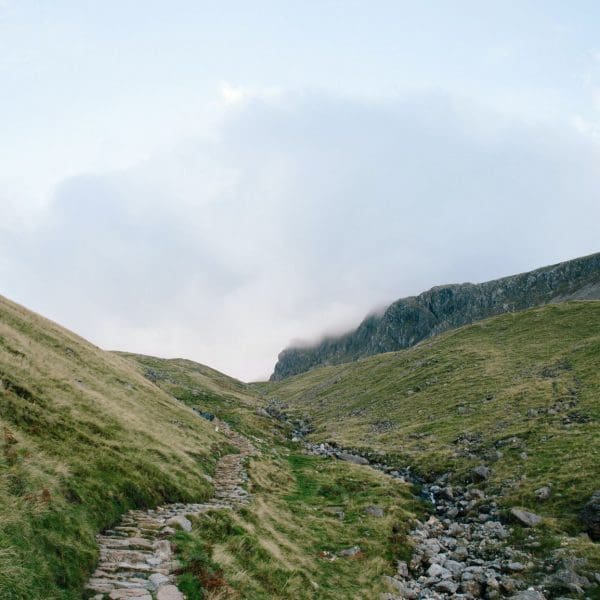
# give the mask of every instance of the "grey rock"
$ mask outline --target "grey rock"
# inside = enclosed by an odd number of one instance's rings
[[[452,573],[452,576],[456,578],[461,574],[465,567],[464,563],[454,560],[450,559],[443,562],[443,567]]]
[[[404,582],[394,577],[384,576],[384,580],[393,588],[400,594],[400,598],[404,598],[410,600],[417,598],[418,594],[407,586]]]
[[[473,598],[480,598],[482,591],[482,587],[480,583],[472,579],[470,580],[464,580],[461,584],[462,591],[466,594],[470,594]]]
[[[364,509],[364,512],[368,515],[373,517],[377,517],[379,518],[384,517],[385,513],[384,509],[378,506],[369,506]]]
[[[549,499],[551,495],[552,489],[548,486],[544,486],[534,491],[538,501],[545,501]]]
[[[524,526],[529,527],[535,527],[539,525],[542,521],[542,517],[531,512],[521,509],[512,507],[510,513],[518,522]]]
[[[440,579],[447,579],[452,577],[452,573],[447,569],[446,569],[439,564],[434,563],[429,567],[427,571],[427,575],[431,578]]]
[[[600,540],[600,490],[596,490],[593,494],[590,499],[585,505],[580,514],[580,518],[592,540]]]
[[[584,594],[584,589],[591,585],[589,580],[585,577],[578,575],[574,570],[564,568],[566,569],[561,569],[546,579],[546,584],[548,588],[555,592],[558,591],[564,591],[577,594]]]
[[[185,600],[185,598],[181,591],[174,585],[166,585],[159,588],[156,596],[157,600]]]
[[[491,471],[489,467],[481,465],[474,468],[471,473],[473,481],[478,482],[484,481],[488,479],[491,473]]]
[[[457,591],[458,587],[458,583],[455,582],[449,579],[446,579],[436,584],[435,587],[436,591],[447,594],[453,594]]]
[[[148,579],[154,591],[157,591],[161,586],[169,583],[169,578],[162,574],[158,573],[153,573]]]
[[[365,458],[361,456],[356,455],[344,452],[337,453],[337,455],[340,460],[346,461],[354,464],[361,465],[368,465],[369,461]]]
[[[397,564],[397,572],[398,576],[405,578],[409,578],[409,573],[408,564],[404,561],[398,561]]]
[[[540,592],[536,590],[530,588],[530,589],[519,592],[510,597],[516,600],[546,600],[546,597]]]
[[[187,518],[182,515],[177,515],[167,520],[167,525],[173,527],[179,527],[187,532],[191,532],[192,528],[192,524]]]
[[[347,549],[341,550],[338,554],[343,557],[352,557],[358,555],[362,551],[360,547],[358,546],[354,546],[352,547]]]

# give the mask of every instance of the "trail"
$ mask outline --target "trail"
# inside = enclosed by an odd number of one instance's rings
[[[184,596],[176,586],[174,573],[180,565],[174,557],[169,537],[175,533],[175,527],[191,530],[191,524],[187,517],[218,509],[233,509],[248,502],[249,496],[242,486],[247,477],[244,467],[245,458],[255,453],[255,449],[248,439],[236,432],[224,422],[215,419],[214,423],[226,437],[227,441],[238,448],[240,454],[228,454],[218,461],[213,481],[215,492],[213,498],[206,502],[188,504],[174,503],[147,510],[131,510],[124,515],[118,526],[97,536],[100,553],[99,564],[85,587],[90,591],[94,600],[115,600],[133,598],[137,600],[183,600]]]

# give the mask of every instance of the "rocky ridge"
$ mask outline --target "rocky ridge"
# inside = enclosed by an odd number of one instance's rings
[[[214,425],[226,436],[228,441],[239,449],[239,454],[229,454],[219,459],[213,480],[215,494],[209,502],[189,504],[175,503],[144,511],[132,510],[125,514],[118,526],[97,536],[100,553],[99,564],[85,587],[94,600],[116,600],[132,598],[139,600],[184,600],[184,596],[175,584],[175,575],[180,565],[175,558],[169,538],[179,528],[188,531],[193,527],[189,517],[211,510],[222,509],[233,509],[248,502],[250,496],[242,486],[247,477],[244,467],[245,458],[255,453],[255,449],[248,439],[236,432],[224,422],[214,418]]]
[[[381,315],[369,315],[356,330],[338,337],[330,337],[313,346],[287,348],[280,353],[271,380],[276,381],[307,371],[315,367],[350,362],[366,356],[408,348],[425,339],[455,328],[502,313],[518,311],[549,303],[570,300],[600,300],[600,253],[539,269],[479,284],[465,283],[435,287],[417,296],[400,299],[391,304]]]

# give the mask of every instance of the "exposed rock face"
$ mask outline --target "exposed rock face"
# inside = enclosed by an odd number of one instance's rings
[[[569,300],[600,300],[600,253],[587,256],[529,272],[479,284],[469,283],[439,286],[417,296],[398,300],[389,306],[382,315],[372,315],[367,317],[356,330],[339,337],[329,338],[312,347],[290,347],[281,352],[271,380],[279,380],[308,370],[317,366],[350,362],[359,358],[384,352],[395,351],[412,346],[422,340],[451,329],[502,313],[518,311],[544,304]]]

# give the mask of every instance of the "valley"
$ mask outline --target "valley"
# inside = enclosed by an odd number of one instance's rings
[[[593,495],[599,485],[600,303],[592,301],[563,302],[499,316],[458,328],[404,350],[319,368],[280,381],[245,384],[193,361],[104,352],[58,326],[3,299],[1,339],[2,405],[2,467],[0,592],[3,598],[71,598],[163,600],[303,598],[522,598],[599,597],[600,560]]]

